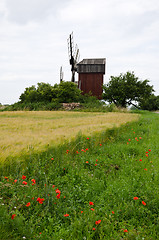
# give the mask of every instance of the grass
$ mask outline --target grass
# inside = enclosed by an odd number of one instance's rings
[[[159,192],[158,188],[159,174],[158,150],[159,132],[158,127],[159,119],[159,115],[151,113],[141,114],[139,121],[128,123],[118,128],[115,127],[91,136],[85,135],[78,135],[76,139],[54,148],[50,148],[42,153],[33,153],[23,161],[19,161],[12,165],[2,165],[0,173],[1,177],[0,187],[1,191],[0,208],[0,239],[47,239],[54,240],[66,239],[70,240],[79,239],[94,240],[99,239],[110,240],[118,240],[122,239],[127,240],[154,240],[158,239],[159,225],[158,208],[159,210]],[[26,186],[23,181],[27,182]]]
[[[41,151],[48,148],[48,145],[56,145],[74,137],[80,132],[86,134],[91,134],[98,131],[120,125],[127,122],[136,120],[138,116],[134,114],[120,113],[91,113],[69,112],[59,112],[61,111],[53,112],[46,111],[30,112],[24,112],[0,112],[0,162],[7,161],[13,157],[21,154],[19,153],[29,153],[30,149],[36,151]]]

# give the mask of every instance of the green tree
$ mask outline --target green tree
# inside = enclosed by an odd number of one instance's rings
[[[81,91],[78,89],[76,84],[72,82],[61,82],[60,84],[56,84],[53,86],[49,85],[51,84],[41,82],[37,84],[37,89],[34,85],[25,89],[24,93],[21,94],[19,100],[20,98],[20,103],[36,103],[41,102],[45,103],[52,102],[60,102],[60,103],[64,102],[68,103],[69,102],[78,102],[81,98]]]
[[[109,103],[113,103],[117,106],[125,107],[128,105],[133,105],[138,108],[139,108],[138,103],[143,99],[150,96],[154,90],[153,91],[153,86],[148,85],[149,81],[147,80],[142,81],[137,77],[135,76],[134,72],[129,72],[129,71],[125,74],[119,74],[121,75],[115,77],[111,75],[109,83],[103,86],[103,99],[109,102]]]
[[[154,111],[159,110],[159,96],[155,96],[153,93],[149,98],[145,98],[141,99],[141,101],[139,103],[140,108],[144,110]]]
[[[35,86],[34,85],[25,89],[24,93],[21,94],[19,98],[21,103],[26,103],[31,102],[29,103],[36,102],[38,98],[38,96],[37,91]]]
[[[74,102],[78,102],[81,96],[81,90],[79,90],[76,84],[72,82],[61,82],[58,86],[58,90],[57,97],[60,103],[64,103],[65,101],[65,103]]]
[[[51,102],[52,98],[56,97],[53,92],[53,86],[52,86],[48,83],[44,83],[42,82],[37,84],[37,89],[38,101],[41,102],[41,101],[44,102]]]

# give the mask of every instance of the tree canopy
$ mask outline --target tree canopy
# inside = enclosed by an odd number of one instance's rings
[[[144,110],[153,111],[159,110],[159,96],[155,96],[153,93],[149,98],[142,99],[139,104],[140,108]]]
[[[78,89],[76,84],[72,82],[61,82],[60,84],[56,84],[53,86],[52,86],[48,83],[44,83],[42,82],[37,84],[37,89],[34,85],[25,89],[24,93],[21,94],[19,98],[21,103],[25,103],[44,102],[51,102],[56,100],[61,103],[64,102],[77,102],[79,99],[81,95],[81,91]]]
[[[139,108],[140,102],[144,102],[144,99],[149,98],[152,94],[153,90],[153,86],[148,85],[149,81],[147,79],[143,81],[139,80],[139,78],[135,76],[134,72],[129,72],[129,71],[124,74],[121,73],[120,75],[115,77],[113,76],[110,77],[110,81],[105,85],[103,87],[103,99],[109,102],[109,103],[113,103],[117,106],[125,107],[129,105],[133,105],[138,108]]]

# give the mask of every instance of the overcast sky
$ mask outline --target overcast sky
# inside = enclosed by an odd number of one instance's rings
[[[134,71],[136,76],[143,80],[148,79],[155,90],[155,95],[159,95],[159,0],[58,0],[0,0],[0,103],[5,104],[11,104],[19,101],[19,96],[24,92],[25,88],[35,85],[39,82],[49,83],[53,85],[60,82],[60,67],[63,66],[64,78],[65,81],[70,81],[71,77],[71,68],[69,64],[67,40],[73,30],[75,45],[77,42],[80,52],[80,60],[87,58],[106,58],[106,73],[104,79],[104,83],[108,82],[111,75],[117,76],[128,71]]]

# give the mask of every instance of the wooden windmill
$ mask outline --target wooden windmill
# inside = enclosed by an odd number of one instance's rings
[[[69,62],[70,62],[72,75],[71,80],[73,82],[75,82],[75,72],[77,72],[77,64],[79,60],[79,50],[77,44],[76,45],[74,50],[73,32],[69,35],[68,42],[68,46]]]

